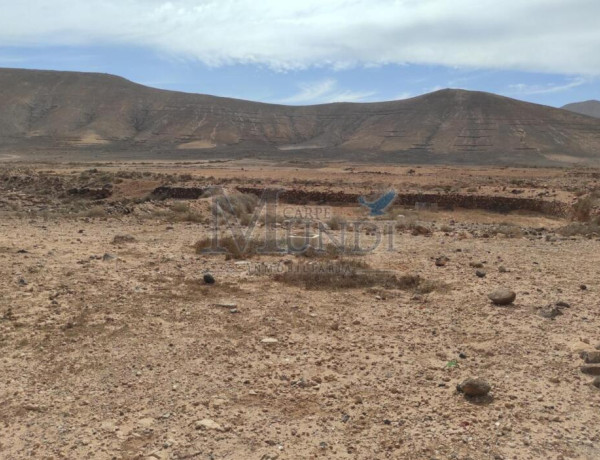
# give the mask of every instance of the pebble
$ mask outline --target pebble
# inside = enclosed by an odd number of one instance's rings
[[[207,430],[219,431],[223,431],[223,430],[222,426],[213,420],[211,419],[203,419],[201,420],[196,422],[194,427],[198,430],[202,429]]]
[[[515,292],[506,288],[499,288],[488,295],[488,298],[496,305],[506,305],[510,304],[515,301],[516,296]]]
[[[550,319],[554,319],[554,318],[563,314],[561,310],[557,307],[555,306],[549,305],[547,306],[542,308],[538,311],[538,315],[544,318]]]
[[[267,344],[271,344],[278,343],[278,339],[270,337],[266,337],[268,338],[263,338],[261,341],[261,343]]]
[[[485,380],[481,379],[467,379],[457,386],[457,391],[458,391],[469,397],[482,396],[486,396],[490,392],[491,388],[489,384]]]
[[[215,279],[210,273],[206,273],[205,275],[204,273],[203,279],[206,284],[213,284],[215,283]]]
[[[600,376],[597,377],[596,376],[592,382],[592,385],[597,388],[600,389]]]

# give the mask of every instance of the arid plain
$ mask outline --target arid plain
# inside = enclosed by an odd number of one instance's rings
[[[322,458],[359,459],[595,459],[600,441],[600,366],[596,360],[600,337],[599,288],[600,230],[595,221],[600,172],[590,168],[525,168],[364,165],[347,163],[232,161],[30,164],[7,160],[0,168],[0,271],[0,458],[180,459],[277,459]],[[235,218],[247,230],[260,189],[278,187],[287,190],[274,217],[256,223],[256,237],[268,229],[283,232],[291,220],[297,226],[307,217],[318,217],[333,238],[348,228],[368,243],[383,242],[364,255],[311,251],[305,255],[238,253],[227,256],[201,252],[212,236],[212,206],[224,192],[237,204],[232,215],[220,215],[220,221]],[[399,194],[384,216],[373,218],[355,197],[374,199],[391,188]],[[465,396],[456,387],[469,378],[483,378],[492,389],[487,396]],[[506,306],[495,305],[487,295],[498,288],[513,290],[517,298]],[[352,274],[292,271],[294,267],[341,266],[347,262]],[[393,229],[378,233],[381,222],[394,222]],[[260,262],[275,270],[258,272]]]

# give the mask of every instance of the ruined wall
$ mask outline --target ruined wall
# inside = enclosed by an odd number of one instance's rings
[[[572,207],[567,203],[556,201],[549,201],[533,198],[509,197],[478,195],[466,195],[453,193],[443,194],[399,193],[393,204],[408,207],[414,207],[416,203],[427,203],[436,204],[438,208],[447,209],[461,208],[470,209],[481,209],[496,212],[524,211],[535,212],[560,217],[568,216]],[[345,204],[357,204],[360,194],[337,191],[320,191],[296,189],[285,189],[280,192],[279,198],[282,202],[301,205],[306,204],[340,205]],[[177,187],[163,186],[154,190],[153,195],[164,198],[187,199],[196,199],[202,196],[206,189],[195,187]],[[265,189],[256,187],[236,187],[239,192],[261,196]]]

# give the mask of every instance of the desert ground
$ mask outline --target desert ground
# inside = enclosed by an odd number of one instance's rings
[[[595,359],[600,342],[600,231],[594,215],[600,170],[585,168],[519,168],[367,165],[350,163],[231,161],[164,162],[24,163],[6,157],[0,166],[0,458],[13,459],[445,459],[600,459],[600,366]],[[310,251],[306,254],[212,254],[201,251],[213,233],[212,207],[221,192],[240,203],[230,217],[246,230],[255,201],[237,189],[279,187],[296,192],[298,199],[279,204],[277,217],[255,225],[257,234],[284,230],[291,220],[322,215],[329,233],[337,238],[348,225],[374,247],[379,236],[383,242],[363,255]],[[382,217],[372,217],[350,194],[375,197],[392,187],[401,195],[427,194],[429,202],[393,204]],[[338,273],[294,274],[293,267],[343,266],[358,268],[350,277]],[[475,377],[489,383],[489,394],[469,397],[456,386]],[[487,295],[500,287],[515,291],[515,301],[496,306]],[[394,223],[392,231],[382,235],[357,224]],[[487,203],[503,200],[516,209],[487,209]],[[182,189],[207,190],[192,198],[177,198]],[[153,193],[160,186],[169,188],[161,196]],[[321,192],[318,202],[311,201],[312,192]],[[273,270],[257,271],[258,263]],[[435,207],[435,196],[446,204]]]

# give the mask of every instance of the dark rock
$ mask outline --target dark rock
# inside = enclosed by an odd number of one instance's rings
[[[102,256],[102,260],[104,261],[108,261],[116,259],[115,258],[114,256],[108,253],[106,253]]]
[[[215,283],[215,279],[210,273],[206,273],[205,275],[204,273],[203,279],[206,284],[213,284]]]
[[[587,286],[584,284],[582,284],[579,286],[581,290],[587,290]]]
[[[600,389],[600,377],[595,377],[593,381],[592,380],[592,385],[599,389]]]
[[[506,273],[508,270],[503,266],[499,266],[498,269],[499,272],[502,273]]]
[[[19,278],[18,282],[20,286],[24,286],[28,284],[28,282],[23,278]]]
[[[486,396],[490,392],[491,388],[489,384],[485,380],[481,379],[468,379],[457,385],[457,391],[458,391],[469,397]]]
[[[544,318],[550,319],[554,319],[554,318],[563,314],[561,310],[557,307],[555,306],[549,305],[547,306],[542,308],[538,311],[538,315]]]
[[[555,306],[559,308],[569,308],[572,306],[568,303],[563,301],[559,301],[555,303]]]
[[[586,364],[600,364],[600,351],[587,351],[582,353],[582,358]]]
[[[461,352],[459,354],[459,358],[464,359],[468,358],[467,357],[467,355],[465,353]]]
[[[596,364],[585,364],[580,367],[581,372],[588,375],[600,376],[600,365]]]
[[[482,270],[476,270],[475,274],[476,274],[477,277],[482,278],[486,276],[486,272]]]
[[[441,267],[445,266],[449,260],[449,258],[445,256],[441,256],[437,258],[436,257],[435,264],[436,266]]]
[[[516,298],[516,293],[506,288],[499,288],[488,295],[489,299],[496,305],[507,305],[512,303]]]
[[[131,235],[116,235],[113,239],[112,243],[114,244],[118,244],[135,242],[137,240]]]

